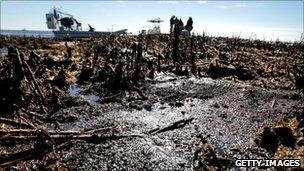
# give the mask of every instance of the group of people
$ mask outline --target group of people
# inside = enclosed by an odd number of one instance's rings
[[[193,22],[192,17],[189,17],[189,18],[185,26],[184,25],[183,21],[181,20],[183,19],[178,19],[177,17],[173,15],[170,20],[170,33],[176,33],[174,34],[180,35],[183,30],[187,30],[190,33],[192,31],[193,27]]]

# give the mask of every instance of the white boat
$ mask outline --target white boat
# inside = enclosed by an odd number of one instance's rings
[[[54,34],[55,38],[81,38],[100,37],[106,35],[115,34],[113,35],[127,34],[127,29],[119,30],[114,32],[104,31],[95,31],[95,30],[92,26],[88,24],[89,28],[89,30],[87,31],[83,31],[82,28],[82,24],[71,15],[67,13],[62,12],[60,9],[54,7],[50,12],[46,14],[46,22],[48,29],[52,29],[52,31]]]

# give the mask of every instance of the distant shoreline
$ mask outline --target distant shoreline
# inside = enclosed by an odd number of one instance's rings
[[[1,29],[0,32],[1,35],[16,36],[26,36],[43,37],[54,37],[54,33],[52,31],[36,30],[15,30],[5,29]]]
[[[38,37],[47,38],[54,38],[55,36],[53,32],[54,31],[40,30],[29,30],[23,29],[23,30],[5,29],[0,29],[0,35],[11,36],[22,36],[31,37],[35,37],[40,38]],[[252,39],[244,37],[238,37],[241,39],[253,40],[258,40],[268,42],[276,42],[276,40],[263,40],[258,38],[254,39]],[[292,41],[288,41],[280,40],[279,38],[279,42],[286,43],[292,43],[299,42],[299,40]],[[220,36],[211,35],[207,34],[207,36],[213,37],[227,37],[225,36]],[[229,38],[236,38],[231,36],[230,36],[226,36]],[[200,36],[201,34],[197,35]],[[165,33],[163,34],[168,34],[166,33]]]

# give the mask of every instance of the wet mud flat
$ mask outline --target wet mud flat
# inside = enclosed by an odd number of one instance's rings
[[[263,149],[254,148],[253,133],[259,128],[265,125],[273,126],[281,116],[279,114],[296,105],[298,101],[285,98],[296,91],[284,91],[272,90],[255,87],[241,83],[235,83],[231,81],[215,80],[208,78],[201,79],[172,76],[160,76],[146,85],[143,92],[149,100],[140,99],[129,102],[125,99],[118,103],[108,103],[109,109],[103,110],[105,104],[97,104],[93,99],[86,99],[91,104],[86,107],[77,107],[69,109],[69,113],[78,117],[73,123],[61,123],[59,128],[69,130],[93,127],[97,128],[104,127],[104,122],[111,122],[120,134],[131,134],[142,135],[142,137],[134,137],[94,144],[81,141],[73,141],[73,145],[69,151],[64,152],[65,158],[61,161],[67,164],[68,168],[84,170],[122,170],[126,169],[131,170],[194,170],[196,161],[195,154],[207,141],[217,155],[227,159],[240,158],[267,158],[271,156]],[[147,134],[149,130],[165,127],[177,121],[192,118],[190,122],[178,128],[155,134]],[[66,114],[59,111],[58,116]],[[169,80],[175,78],[174,82]]]
[[[21,37],[1,37],[0,78],[0,87],[4,90],[0,97],[0,168],[23,170],[236,170],[247,169],[234,167],[234,159],[300,159],[304,166],[304,113],[303,90],[304,71],[302,54],[303,44],[244,40],[233,38],[196,37],[180,39],[180,49],[172,48],[170,43],[175,40],[168,35],[152,36],[113,36],[96,39],[67,41],[45,38],[41,39]],[[249,170],[272,169],[263,167]]]

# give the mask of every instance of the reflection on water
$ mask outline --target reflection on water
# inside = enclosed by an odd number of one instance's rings
[[[94,105],[98,105],[98,102],[100,98],[97,96],[92,94],[90,95],[81,95],[85,100]]]
[[[79,95],[78,94],[79,92],[83,90],[80,86],[76,85],[72,85],[74,86],[70,86],[72,87],[68,90],[70,95],[73,96]]]
[[[78,96],[78,95],[90,103],[94,105],[98,105],[98,101],[101,99],[99,97],[93,94],[88,94],[80,95],[80,94],[83,90],[83,88],[81,86],[77,85],[72,85],[74,86],[70,86],[72,87],[68,90],[70,95],[73,96]]]
[[[0,56],[3,56],[8,55],[8,48],[6,47],[2,47],[4,48],[0,48]]]

